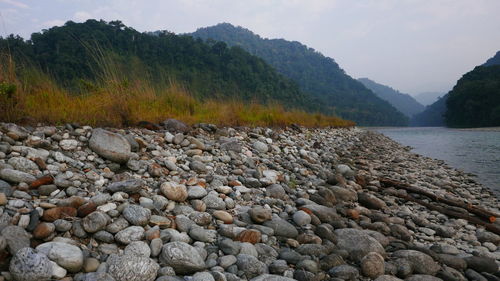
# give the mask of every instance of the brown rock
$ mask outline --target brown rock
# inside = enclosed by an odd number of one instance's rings
[[[6,197],[5,193],[0,193],[0,206],[6,205],[8,202],[7,195]]]
[[[51,223],[41,222],[43,223],[38,224],[33,232],[33,234],[34,238],[39,239],[44,239],[50,236],[55,230],[55,225]]]
[[[213,212],[213,216],[217,219],[221,220],[222,221],[226,224],[230,224],[233,222],[233,218],[232,215],[225,211],[218,210]]]
[[[346,212],[347,217],[348,217],[352,219],[357,220],[359,219],[360,215],[359,211],[355,209],[347,209]]]
[[[299,235],[296,240],[301,244],[322,244],[322,239],[316,235],[315,235],[303,233]]]
[[[242,242],[248,242],[254,244],[259,243],[261,239],[261,234],[258,230],[248,229],[243,231],[239,234],[238,235],[235,240]]]
[[[40,158],[36,158],[32,161],[34,161],[40,169],[41,170],[46,170],[47,168],[47,166],[44,160]]]
[[[160,187],[161,192],[170,200],[181,202],[185,201],[188,197],[187,189],[186,189],[185,185],[182,185],[171,182],[164,182]]]
[[[249,210],[248,212],[252,220],[257,223],[262,223],[266,221],[271,220],[272,216],[272,213],[270,209],[267,209],[260,206],[256,206]]]
[[[50,175],[46,175],[34,181],[30,184],[30,189],[35,189],[42,185],[46,185],[51,184],[54,182],[54,178]]]
[[[93,212],[97,209],[97,205],[93,202],[89,202],[85,204],[84,204],[79,207],[77,211],[78,217],[84,217]]]
[[[77,196],[70,196],[72,197],[62,200],[61,199],[58,203],[58,206],[63,207],[72,207],[76,209],[85,204],[86,202],[86,201],[83,197]]]
[[[77,209],[76,209],[72,207],[56,207],[54,208],[45,210],[43,215],[42,218],[44,221],[52,222],[58,219],[61,219],[75,217],[77,214]]]

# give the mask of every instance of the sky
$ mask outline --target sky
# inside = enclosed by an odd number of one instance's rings
[[[281,38],[300,42],[334,59],[350,75],[355,78],[366,77],[412,95],[424,92],[448,92],[461,76],[494,55],[500,48],[500,0],[255,0],[48,0],[0,0],[0,35],[17,34],[29,39],[30,34],[57,25],[62,25],[69,20],[81,22],[87,19],[120,20],[125,24],[139,31],[167,30],[177,33],[193,32],[198,28],[226,22],[245,27],[266,38]]]

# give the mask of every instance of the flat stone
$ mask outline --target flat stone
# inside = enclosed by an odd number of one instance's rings
[[[130,226],[118,232],[115,236],[115,240],[123,244],[129,244],[134,241],[139,241],[143,239],[144,237],[144,228],[143,228],[139,226]]]
[[[141,189],[144,184],[144,181],[140,179],[130,179],[128,180],[116,182],[111,183],[106,189],[106,190],[111,192],[113,193],[117,192],[134,193],[138,193]]]
[[[126,163],[130,157],[131,153],[131,147],[128,141],[122,136],[118,134],[104,130],[104,129],[97,128],[92,131],[92,135],[89,141],[89,147],[96,153],[100,156],[114,162],[121,163]]]
[[[133,225],[143,226],[147,225],[151,217],[151,211],[138,205],[130,205],[124,209],[122,213],[124,217],[127,221]]]
[[[109,217],[103,213],[99,212],[93,212],[85,217],[82,221],[82,225],[85,231],[90,233],[94,233],[104,229],[108,223]]]
[[[262,225],[269,227],[273,229],[276,236],[279,236],[291,238],[295,238],[298,236],[298,232],[296,228],[293,225],[286,221],[278,217],[274,217],[272,220],[264,222],[264,224]]]
[[[84,259],[83,254],[79,247],[70,244],[59,242],[47,242],[37,246],[36,250],[48,256],[50,260],[54,261],[60,266],[73,273],[80,271],[83,264]]]
[[[28,183],[28,184],[33,182],[37,179],[34,176],[25,172],[7,168],[5,169],[0,170],[0,179],[2,179],[9,182],[19,183],[21,182]]]
[[[171,267],[175,270],[176,274],[190,274],[205,269],[205,264],[204,260],[196,249],[190,245],[186,243],[182,242],[171,242],[164,245],[162,251],[160,255],[160,261],[167,265]]]

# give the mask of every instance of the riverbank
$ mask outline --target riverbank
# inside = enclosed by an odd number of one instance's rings
[[[411,153],[409,149],[380,134],[359,129],[307,129],[294,126],[286,129],[252,128],[220,128],[206,124],[190,127],[170,119],[155,131],[137,128],[105,130],[74,126],[25,128],[11,124],[0,124],[0,210],[0,249],[3,254],[0,264],[3,276],[8,280],[58,279],[77,280],[182,280],[173,276],[193,276],[193,280],[398,280],[463,280],[481,275],[494,281],[500,260],[500,236],[493,233],[500,225],[482,220],[481,225],[430,210],[417,201],[443,207],[439,202],[382,184],[379,179],[387,178],[421,188],[440,196],[458,198],[488,211],[499,213],[499,202],[490,192],[465,173],[452,169],[442,162]],[[480,219],[463,208],[444,206],[459,213]]]

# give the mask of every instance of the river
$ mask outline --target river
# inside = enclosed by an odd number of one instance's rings
[[[477,175],[478,181],[495,193],[497,197],[500,197],[500,128],[470,129],[453,129],[441,127],[410,127],[406,128],[376,128],[375,130],[406,146],[412,147],[414,152],[432,158],[443,160],[450,166],[461,170],[470,173]]]

